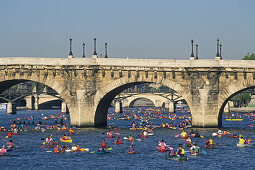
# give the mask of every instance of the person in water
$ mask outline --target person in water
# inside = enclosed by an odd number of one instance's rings
[[[106,142],[105,141],[104,139],[101,144],[101,147],[106,148],[107,146]]]
[[[64,143],[61,150],[63,151],[61,152],[65,152],[66,150],[70,150],[69,149]]]
[[[181,134],[182,137],[187,137],[187,133],[183,130]]]
[[[98,149],[98,152],[106,152],[104,148],[100,146]]]
[[[56,147],[54,147],[54,153],[60,153],[61,151],[61,149],[57,143]]]
[[[191,144],[191,140],[189,136],[186,140],[186,146],[190,146],[189,147],[193,144]]]
[[[159,145],[160,149],[165,149],[166,147],[166,145],[163,138],[160,143],[159,141]]]
[[[133,135],[129,135],[128,141],[131,142],[135,141],[133,140],[135,139],[131,136]]]
[[[239,144],[244,144],[245,142],[242,136],[239,138]]]
[[[185,152],[181,145],[180,145],[178,150],[177,151],[177,156],[182,157],[184,157]]]
[[[77,151],[77,147],[74,143],[71,149],[73,151]]]
[[[114,142],[117,144],[122,144],[121,141],[120,137],[118,136],[117,140]]]
[[[1,155],[2,154],[6,154],[7,152],[5,148],[5,145],[3,145],[3,146],[0,150]]]
[[[169,147],[170,151],[169,152],[169,157],[175,157],[175,150],[174,152],[173,148]]]
[[[214,144],[213,140],[210,138],[208,138],[206,142],[206,146],[210,147],[211,146]]]
[[[9,142],[7,140],[7,145],[9,146],[7,146],[9,149],[14,147],[14,144],[11,139]]]
[[[108,133],[107,131],[107,136],[110,137],[114,136],[113,135],[110,129]]]
[[[133,144],[131,144],[128,150],[128,152],[134,152],[134,148]]]
[[[196,145],[198,144],[192,144],[194,145],[190,148],[190,152],[193,153],[199,153],[200,152],[200,148]]]

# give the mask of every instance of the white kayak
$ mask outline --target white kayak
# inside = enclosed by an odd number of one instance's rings
[[[253,146],[255,144],[250,143],[252,144],[241,144],[237,143],[237,146],[240,147]]]

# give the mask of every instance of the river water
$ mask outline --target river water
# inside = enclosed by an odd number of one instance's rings
[[[202,153],[197,157],[193,157],[187,152],[188,159],[185,163],[174,160],[165,160],[165,153],[158,152],[156,148],[159,140],[164,139],[166,143],[176,149],[179,145],[185,142],[179,138],[175,138],[175,135],[180,134],[181,130],[176,130],[165,128],[158,128],[154,130],[154,135],[144,139],[134,141],[135,154],[127,154],[126,151],[131,144],[122,138],[132,134],[135,138],[139,139],[140,131],[130,131],[129,128],[132,121],[124,120],[114,120],[112,119],[108,121],[108,125],[113,126],[119,126],[121,129],[112,132],[116,133],[120,133],[123,142],[122,146],[113,144],[116,138],[111,139],[107,141],[108,145],[112,147],[111,153],[105,154],[89,153],[94,150],[95,152],[103,139],[106,139],[106,133],[108,129],[104,128],[87,128],[78,130],[71,136],[74,141],[82,147],[89,148],[90,152],[81,152],[58,154],[54,154],[46,151],[52,151],[52,148],[41,148],[43,142],[42,138],[52,135],[54,140],[57,140],[67,132],[55,130],[48,130],[43,133],[40,131],[31,131],[23,132],[19,135],[14,135],[12,139],[16,147],[6,156],[0,156],[0,169],[64,169],[144,169],[168,169],[172,168],[179,169],[235,169],[240,168],[255,169],[254,160],[255,156],[254,147],[250,147],[240,148],[235,146],[239,139],[233,139],[226,136],[221,138],[213,137],[214,142],[221,145],[212,150],[204,149],[204,153]],[[0,125],[9,127],[11,123],[10,119],[22,118],[34,116],[37,117],[35,123],[42,119],[42,114],[47,115],[59,115],[60,110],[49,110],[47,111],[20,111],[15,115],[8,115],[4,112],[0,112]],[[244,121],[240,122],[229,122],[225,121],[225,115],[222,122],[226,126],[231,126],[227,131],[240,133],[245,137],[249,137],[255,141],[254,128],[248,128],[249,120],[244,117]],[[203,147],[207,137],[211,137],[212,133],[219,129],[207,128],[197,130],[206,138],[197,138],[191,139],[201,147]],[[0,134],[0,145],[6,144],[7,139],[5,137],[8,133],[2,131]],[[166,124],[170,119],[153,119],[151,122],[158,125],[164,120]],[[134,109],[126,109],[125,114],[135,112]],[[52,124],[56,119],[49,119],[46,123]],[[63,122],[69,124],[69,118]],[[109,109],[109,114],[113,113],[112,109]],[[164,114],[168,113],[164,110],[160,110]],[[119,114],[116,118],[121,116],[123,114]],[[144,111],[137,109],[137,112]],[[189,113],[179,113],[184,115]]]

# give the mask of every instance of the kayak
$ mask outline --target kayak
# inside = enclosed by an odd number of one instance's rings
[[[197,157],[199,154],[199,152],[191,152],[191,155],[195,157]]]
[[[61,142],[72,143],[73,142],[72,139],[67,140],[63,140],[61,137],[60,140]]]
[[[67,153],[72,151],[69,149],[68,149],[64,151],[67,152]]]
[[[166,159],[168,159],[180,161],[187,161],[188,159],[188,157],[187,156],[179,157],[180,156],[174,157],[170,157],[167,155],[166,154]]]
[[[124,143],[119,143],[115,142],[113,143],[119,145],[123,144]]]
[[[165,148],[161,148],[161,146],[158,150],[160,152],[164,152],[168,150]]]
[[[9,154],[5,153],[0,153],[0,156],[7,156]]]
[[[145,135],[141,135],[141,138],[147,138],[147,136]]]
[[[136,152],[134,151],[130,151],[132,152],[127,151],[128,154],[134,154]]]
[[[6,149],[7,152],[11,152],[13,150],[11,149]]]
[[[214,145],[205,145],[204,149],[205,148],[210,149],[214,149]]]
[[[243,119],[226,119],[226,121],[243,121]]]
[[[107,138],[113,138],[113,135],[107,135]]]
[[[110,151],[102,151],[100,152],[94,152],[98,154],[103,154],[110,153]]]
[[[240,147],[253,146],[254,144],[253,143],[249,144],[241,144],[237,143],[237,146]]]
[[[230,138],[238,138],[238,136],[230,136]]]
[[[189,137],[185,136],[181,136],[181,139],[187,139]]]

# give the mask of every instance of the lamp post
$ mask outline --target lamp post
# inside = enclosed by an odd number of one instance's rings
[[[94,38],[94,51],[93,55],[97,55],[96,48],[96,38]]]
[[[194,40],[191,40],[192,49],[191,56],[189,57],[194,57],[193,48],[193,46]]]
[[[219,50],[219,39],[217,39],[217,50],[216,57],[220,57]]]
[[[70,50],[69,55],[72,56],[73,55],[72,50],[72,40],[71,37],[69,41],[70,43]]]
[[[222,59],[221,51],[222,47],[222,44],[220,44],[220,58]]]
[[[83,45],[83,56],[81,57],[85,58],[85,43],[81,44]]]
[[[103,58],[108,58],[107,53],[107,43],[105,43],[105,57]]]
[[[196,44],[196,59],[198,59],[198,44]]]

